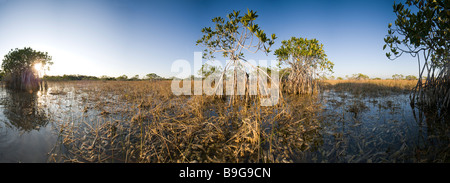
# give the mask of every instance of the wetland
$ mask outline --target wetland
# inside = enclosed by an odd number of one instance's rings
[[[425,112],[410,106],[409,91],[416,81],[396,80],[381,80],[379,81],[322,81],[320,94],[310,95],[295,95],[283,94],[283,100],[274,106],[262,107],[253,103],[248,104],[230,105],[226,99],[209,96],[175,96],[170,91],[170,81],[87,81],[49,82],[48,89],[35,92],[13,92],[4,88],[0,88],[0,162],[157,162],[161,163],[172,162],[208,163],[229,162],[291,163],[306,162],[354,162],[363,163],[390,162],[450,162],[450,132],[448,116],[438,116],[432,111]]]

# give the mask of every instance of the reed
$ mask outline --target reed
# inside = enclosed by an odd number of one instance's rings
[[[389,94],[402,93],[409,93],[413,88],[417,82],[417,80],[325,80],[320,83],[322,89],[324,90],[347,91],[353,94],[360,95],[369,95],[380,96]]]
[[[258,100],[237,100],[233,105],[229,105],[228,101],[212,96],[174,96],[170,89],[170,81],[109,81],[105,82],[97,81],[83,81],[83,84],[75,85],[73,89],[85,98],[78,100],[84,101],[78,110],[83,111],[73,118],[64,120],[60,127],[61,144],[67,151],[58,161],[83,162],[229,162],[293,162],[289,155],[306,148],[308,135],[302,134],[306,122],[314,119],[304,119],[303,111],[305,106],[314,106],[319,104],[313,103],[309,104],[301,103],[295,105],[296,110],[289,110],[287,105],[264,107],[257,105]],[[312,107],[306,110],[318,110]],[[297,139],[302,139],[302,143],[298,143]]]
[[[171,81],[79,81],[75,82],[51,82],[47,97],[54,105],[49,104],[50,108],[61,108],[50,112],[59,114],[56,132],[60,138],[52,150],[50,158],[52,162],[129,162],[161,163],[260,162],[266,163],[315,162],[444,162],[448,161],[448,153],[446,132],[448,123],[431,123],[443,125],[425,139],[442,139],[441,146],[419,144],[407,134],[416,130],[410,122],[400,120],[411,111],[403,105],[408,99],[404,96],[415,81],[326,81],[321,83],[322,90],[340,90],[311,95],[293,95],[285,93],[284,98],[280,105],[264,107],[259,105],[257,99],[248,101],[240,100],[230,106],[230,99],[203,95],[195,96],[175,96],[170,92]],[[424,121],[416,124],[432,124]],[[396,100],[397,95],[402,96],[401,100]],[[383,95],[378,98],[371,95]],[[380,113],[386,116],[379,118]],[[418,152],[420,157],[413,156]],[[386,98],[385,93],[391,95]]]

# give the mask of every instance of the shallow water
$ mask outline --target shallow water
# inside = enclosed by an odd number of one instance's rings
[[[335,92],[331,90],[322,92],[318,99],[323,107],[314,117],[318,122],[318,127],[308,140],[312,147],[289,155],[293,162],[449,162],[450,150],[449,140],[450,134],[448,116],[438,120],[434,118],[432,114],[426,114],[410,107],[408,95],[395,93],[381,97],[359,96],[344,92]],[[114,111],[117,110],[133,112],[127,104],[119,104],[117,95],[110,93],[103,95],[95,102],[84,92],[79,90],[75,91],[74,86],[54,84],[46,91],[30,93],[25,92],[15,93],[0,87],[0,162],[50,162],[50,155],[58,140],[58,127],[62,122],[73,121],[84,121],[91,123],[114,119],[127,120],[133,116],[121,115],[116,115]],[[104,110],[112,113],[106,117],[99,114]],[[208,111],[208,115],[215,116],[214,111]],[[99,103],[112,104],[114,105],[98,105]]]
[[[393,94],[380,97],[361,96],[357,96],[347,93],[339,93],[327,91],[322,94],[322,102],[324,106],[323,110],[320,115],[321,127],[320,133],[323,138],[323,143],[316,145],[316,149],[308,152],[308,159],[298,159],[298,161],[315,162],[449,162],[450,145],[449,141],[450,135],[449,124],[449,119],[445,116],[439,120],[434,119],[432,113],[427,116],[418,110],[410,107],[408,94]]]
[[[66,87],[54,86],[45,91],[31,92],[16,92],[0,87],[0,162],[25,162],[36,163],[49,161],[49,154],[56,144],[58,137],[57,132],[58,124],[81,114],[83,104],[80,99],[84,95],[75,95],[73,87]]]
[[[56,139],[52,132],[52,128],[53,122],[41,94],[35,93],[13,93],[1,88],[0,93],[1,98],[0,101],[0,162],[46,162],[49,149],[53,146]]]

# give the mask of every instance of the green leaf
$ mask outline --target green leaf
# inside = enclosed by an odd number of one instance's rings
[[[273,40],[267,38],[267,36],[262,29],[259,28],[258,25],[252,22],[259,16],[253,11],[248,9],[248,13],[242,16],[238,16],[240,11],[233,11],[225,16],[229,19],[225,21],[222,17],[216,17],[211,20],[215,26],[211,31],[211,27],[206,27],[201,30],[203,34],[202,39],[197,41],[198,44],[200,44],[208,49],[207,56],[211,57],[220,50],[225,50],[226,53],[222,53],[224,57],[233,56],[232,54],[228,54],[227,50],[228,51],[234,47],[239,40],[231,36],[235,34],[244,35],[248,36],[243,40],[246,40],[254,37],[254,36],[258,37],[258,42],[251,43],[254,47],[258,45],[262,46],[264,49],[261,51],[267,52],[267,48],[274,44]],[[251,34],[244,34],[239,28],[243,26],[252,32]],[[276,38],[275,34],[273,34],[272,39]],[[242,58],[244,53],[239,53],[242,54]]]

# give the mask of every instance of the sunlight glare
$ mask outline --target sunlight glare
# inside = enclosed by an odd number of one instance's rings
[[[42,70],[42,64],[41,63],[38,63],[34,64],[34,66],[35,70],[40,71]]]

